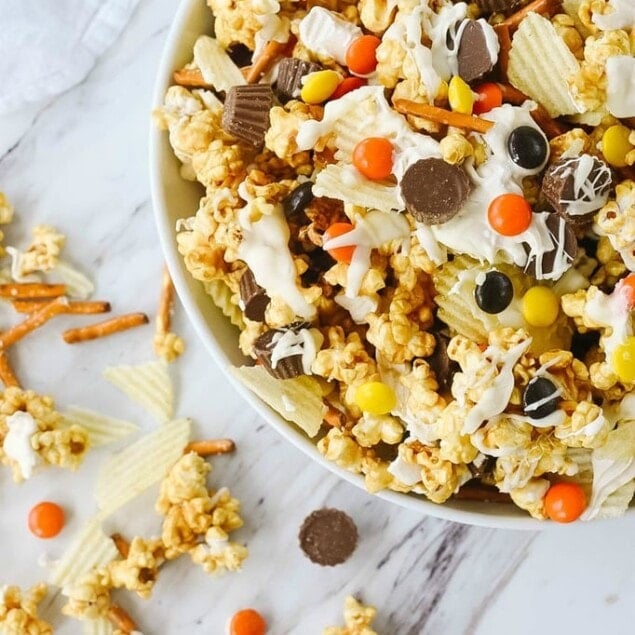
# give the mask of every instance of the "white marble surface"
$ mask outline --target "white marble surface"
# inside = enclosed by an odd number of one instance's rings
[[[178,414],[191,417],[207,436],[232,436],[239,448],[235,455],[214,460],[213,486],[228,485],[243,502],[244,527],[235,535],[251,549],[243,572],[210,579],[184,559],[165,567],[150,601],[118,594],[119,601],[134,615],[145,635],[223,634],[227,618],[240,607],[255,606],[267,617],[272,635],[314,635],[328,624],[339,624],[345,595],[357,594],[380,610],[375,629],[385,635],[490,635],[631,633],[635,583],[634,519],[552,528],[539,534],[466,527],[420,516],[369,496],[313,464],[270,429],[241,399],[199,345],[181,312],[175,326],[188,342],[188,351],[172,370],[179,391]],[[33,223],[50,222],[68,234],[68,257],[96,280],[96,297],[112,300],[115,311],[155,311],[162,260],[152,218],[147,172],[147,134],[153,78],[168,26],[176,7],[176,0],[142,0],[128,28],[82,84],[52,101],[0,119],[0,190],[5,191],[18,209],[17,221],[7,230],[9,244],[24,244]],[[18,489],[5,469],[0,476],[1,508],[0,583],[30,584],[46,577],[36,560],[44,551],[53,558],[61,554],[76,528],[95,508],[91,493],[99,465],[113,447],[93,452],[77,474],[46,470]],[[151,418],[100,378],[107,364],[143,362],[151,358],[151,327],[74,348],[63,343],[58,334],[72,319],[64,316],[19,344],[13,359],[24,385],[54,396],[60,405],[77,404],[136,421],[145,429],[153,428]],[[324,504],[344,509],[356,520],[361,538],[352,560],[337,568],[321,568],[307,561],[297,546],[297,531],[305,515]],[[71,514],[62,536],[46,542],[32,538],[25,527],[28,509],[44,497],[62,502]],[[111,524],[125,535],[138,528],[157,532],[159,520],[151,510],[151,493]],[[65,634],[80,633],[77,623],[59,619],[59,599],[52,598],[44,614]],[[3,326],[16,318],[2,308]]]

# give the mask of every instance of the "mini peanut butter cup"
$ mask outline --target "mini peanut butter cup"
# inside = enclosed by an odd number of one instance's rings
[[[469,83],[478,79],[493,69],[496,62],[491,56],[486,35],[484,29],[489,27],[485,27],[481,22],[474,20],[469,20],[465,25],[461,35],[457,53],[458,71],[459,76],[465,81]]]
[[[557,254],[561,251],[569,264],[572,264],[577,254],[578,248],[578,243],[574,230],[568,222],[556,213],[551,213],[548,218],[546,224],[556,246],[555,248],[538,256],[530,256],[525,266],[525,272],[539,279],[544,279],[553,272]],[[530,253],[529,247],[525,245],[525,249],[528,254]],[[562,242],[560,240],[560,235],[564,236]]]
[[[483,14],[487,15],[493,13],[510,13],[519,9],[524,5],[529,3],[530,0],[475,0],[476,4]]]
[[[438,158],[429,158],[420,160],[408,167],[400,183],[401,193],[407,210],[418,221],[428,225],[440,224],[448,221],[458,213],[467,199],[471,188],[471,184],[467,175],[462,168],[448,163]]]
[[[256,281],[253,273],[250,269],[246,269],[240,280],[239,287],[240,294],[244,307],[244,315],[251,320],[260,322],[264,321],[265,312],[270,300],[264,288],[259,285]]]
[[[235,137],[255,147],[260,147],[264,142],[264,138],[270,124],[270,118],[269,113],[273,103],[273,91],[270,84],[251,84],[231,87],[227,92],[223,110],[222,126],[225,131]]]
[[[318,64],[301,60],[297,58],[283,58],[278,66],[278,73],[275,87],[276,93],[280,100],[284,102],[289,100],[298,98],[302,87],[302,78],[310,73],[322,70],[322,67]]]
[[[257,358],[271,375],[279,379],[290,379],[304,374],[301,354],[296,354],[279,358],[274,366],[272,359],[277,339],[286,332],[282,329],[272,329],[267,331],[257,338],[254,343],[254,350]]]
[[[304,520],[299,533],[299,540],[301,549],[311,561],[322,566],[334,566],[342,563],[349,559],[356,547],[358,539],[358,532],[355,523],[347,514],[340,510],[332,508],[323,508],[313,512]]]
[[[542,182],[542,193],[544,197],[553,207],[555,211],[575,227],[581,227],[589,224],[592,220],[594,215],[607,201],[612,181],[611,170],[605,163],[596,157],[588,155],[581,156],[557,161],[546,170]]]

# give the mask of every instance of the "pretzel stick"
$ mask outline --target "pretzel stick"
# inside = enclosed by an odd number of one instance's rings
[[[164,265],[162,276],[162,284],[156,320],[156,332],[160,334],[164,334],[169,332],[171,324],[171,316],[174,304],[174,286],[168,270]]]
[[[261,55],[253,62],[246,75],[246,81],[250,84],[258,82],[261,77],[271,68],[277,59],[286,48],[289,43],[270,40],[265,46]]]
[[[538,103],[536,108],[530,112],[532,117],[536,123],[543,131],[549,140],[566,132],[567,128],[564,124],[552,118],[543,106]],[[516,106],[520,106],[526,101],[532,99],[508,83],[497,83],[501,90],[504,101]]]
[[[131,313],[114,317],[108,320],[83,327],[66,330],[62,335],[65,342],[71,344],[99,338],[138,326],[149,323],[147,315],[143,313]]]
[[[431,105],[414,102],[409,100],[397,99],[393,104],[396,110],[404,114],[409,114],[421,117],[439,123],[483,133],[487,132],[494,124],[493,122],[473,116],[451,111]]]
[[[235,450],[235,444],[233,440],[229,439],[211,439],[209,440],[194,441],[187,444],[184,449],[184,455],[190,452],[194,452],[200,456],[204,457],[214,455],[230,453]]]
[[[531,11],[540,14],[554,15],[561,7],[561,0],[534,0],[534,1],[523,7],[518,11],[499,24],[508,27],[512,31],[516,29],[520,23]]]
[[[195,68],[189,69],[183,69],[175,70],[173,74],[173,79],[175,83],[181,86],[196,88],[211,88],[210,84],[205,81],[200,70]]]
[[[72,314],[95,314],[109,312],[111,309],[110,303],[105,301],[69,301],[65,313]],[[16,300],[12,301],[12,305],[15,310],[20,313],[31,313],[35,310],[42,307],[46,300],[39,299],[28,299],[26,300]]]
[[[9,361],[7,351],[3,350],[0,350],[0,380],[4,383],[5,387],[21,387],[14,373]]]
[[[113,540],[114,544],[122,558],[126,559],[129,555],[130,545],[126,539],[122,535],[118,533],[111,534],[111,539]]]
[[[0,284],[0,297],[20,299],[41,298],[53,298],[64,295],[66,291],[66,285],[62,284],[26,283],[9,283],[7,284]]]
[[[55,316],[65,311],[68,300],[62,296],[48,302],[38,309],[33,312],[22,322],[12,327],[6,331],[0,334],[0,348],[7,348],[41,326]]]
[[[499,41],[499,51],[498,60],[499,68],[503,78],[507,80],[507,73],[509,61],[509,55],[511,48],[511,37],[509,27],[503,24],[493,26]]]
[[[112,604],[108,612],[108,618],[114,626],[127,635],[137,630],[136,623],[124,609],[118,605]]]

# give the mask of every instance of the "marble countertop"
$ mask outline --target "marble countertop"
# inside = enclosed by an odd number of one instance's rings
[[[236,535],[251,552],[242,572],[210,578],[183,558],[164,568],[152,598],[145,601],[127,594],[117,596],[146,635],[223,634],[227,620],[239,607],[254,606],[266,616],[272,635],[318,635],[326,625],[340,624],[345,595],[354,594],[377,607],[376,631],[385,635],[533,634],[610,632],[616,635],[632,632],[632,608],[635,597],[635,553],[631,545],[635,519],[550,528],[538,533],[475,528],[424,517],[368,495],[319,467],[271,430],[241,398],[201,347],[181,310],[177,310],[174,329],[186,339],[188,350],[172,369],[178,392],[178,415],[190,417],[206,436],[229,436],[237,441],[237,453],[213,460],[212,486],[227,485],[242,502],[245,525]],[[152,85],[162,47],[176,4],[176,0],[142,0],[126,30],[80,85],[49,102],[0,118],[0,187],[17,208],[17,218],[7,231],[7,244],[25,244],[35,223],[51,223],[68,235],[67,258],[92,276],[98,286],[94,297],[111,301],[116,312],[143,311],[154,315],[158,298],[162,258],[154,226],[149,191],[147,143]],[[14,486],[6,469],[0,478],[2,509],[2,545],[0,549],[0,584],[31,584],[47,577],[37,562],[43,554],[58,558],[83,520],[96,511],[92,493],[99,465],[113,448],[94,450],[75,475],[56,470],[42,471],[21,487]],[[75,404],[134,421],[148,431],[154,426],[149,416],[101,379],[104,366],[152,360],[152,326],[74,347],[64,344],[58,334],[72,319],[63,317],[19,343],[13,361],[24,385],[55,397],[60,406]],[[312,510],[326,505],[344,509],[358,525],[361,540],[351,560],[336,568],[321,568],[305,558],[296,543],[300,523]],[[46,497],[61,502],[69,512],[69,523],[60,537],[46,542],[33,538],[25,527],[29,507]],[[145,525],[156,533],[160,524],[145,497],[115,529],[125,534]],[[77,623],[59,618],[60,597],[49,597],[44,614],[64,634],[80,633]],[[2,323],[15,319],[3,308]]]

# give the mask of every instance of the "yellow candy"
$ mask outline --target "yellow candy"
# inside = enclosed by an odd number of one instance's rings
[[[631,336],[626,338],[624,342],[617,346],[612,357],[612,364],[615,372],[622,382],[635,382],[635,336]]]
[[[548,327],[555,323],[558,317],[560,308],[559,298],[550,288],[542,286],[536,286],[529,289],[522,298],[522,311],[524,319],[532,326],[541,327]]]
[[[466,114],[472,114],[472,110],[474,101],[474,95],[468,84],[459,76],[453,76],[449,84],[448,91],[448,98],[451,109],[456,112]]]
[[[626,160],[626,155],[635,148],[628,140],[630,130],[624,126],[618,124],[610,127],[606,130],[602,138],[602,152],[607,162],[614,167],[624,167],[627,165]]]
[[[396,405],[396,397],[394,391],[389,386],[382,382],[374,381],[376,382],[367,382],[363,384],[356,390],[355,397],[355,401],[362,411],[376,415],[388,414]]]
[[[333,93],[339,84],[341,79],[338,73],[332,70],[323,70],[308,74],[305,78],[300,94],[301,99],[306,103],[311,104],[319,104],[327,100]]]

